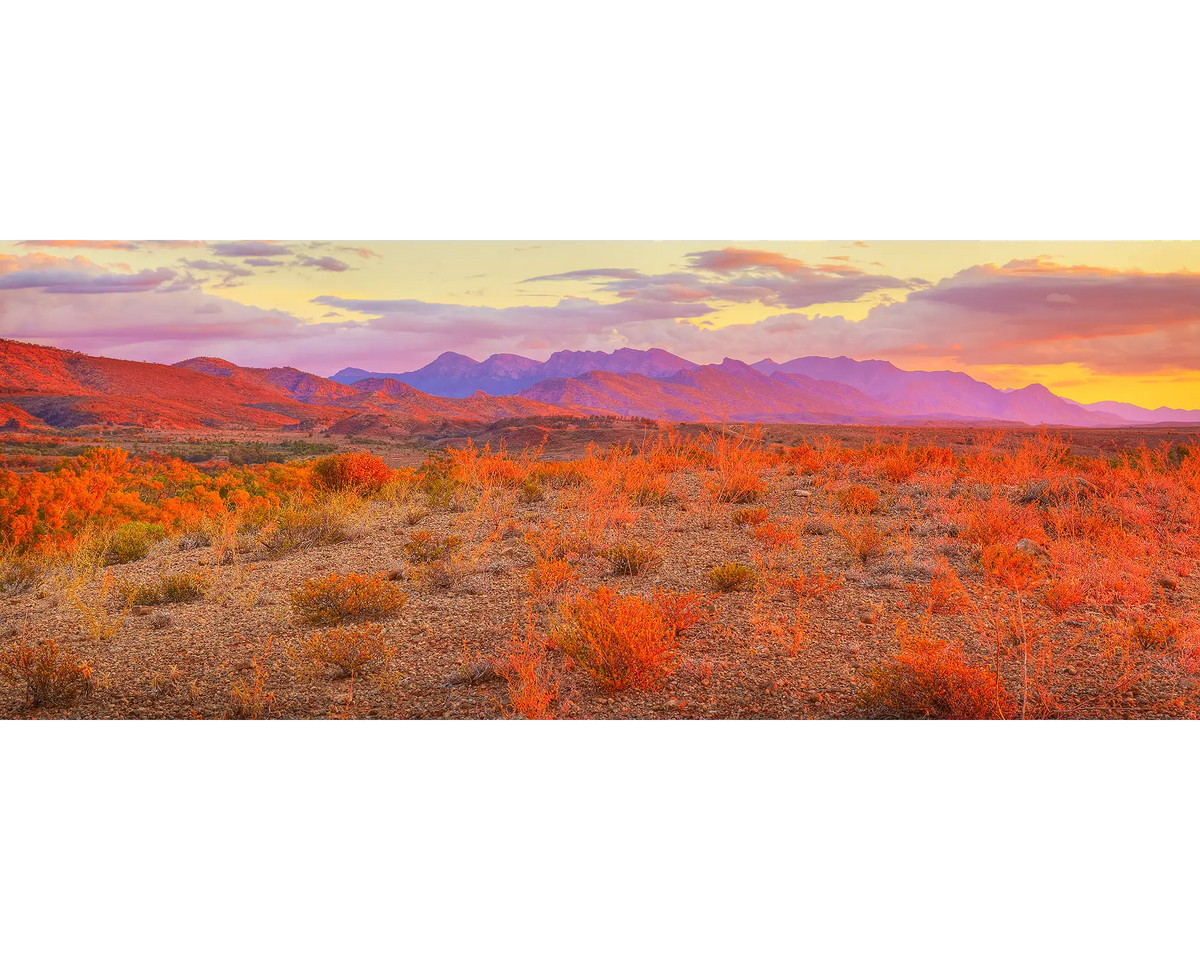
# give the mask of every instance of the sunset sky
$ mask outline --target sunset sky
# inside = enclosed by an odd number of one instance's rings
[[[292,365],[326,376],[347,365],[391,373],[416,369],[447,349],[477,358],[510,351],[541,360],[558,349],[662,348],[700,362],[824,355],[887,359],[906,369],[956,369],[1003,388],[1036,382],[1077,401],[1122,400],[1147,406],[1200,407],[1200,242],[754,242],[748,241],[503,243],[499,242],[0,241],[0,335],[105,356],[168,362],[206,354],[253,366]]]

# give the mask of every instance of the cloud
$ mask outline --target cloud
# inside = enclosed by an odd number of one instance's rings
[[[220,355],[251,365],[291,364],[320,373],[350,364],[375,369],[413,369],[447,349],[481,356],[512,351],[542,358],[557,349],[662,348],[702,362],[816,355],[890,359],[908,368],[1076,365],[1099,374],[1156,374],[1200,370],[1200,274],[1125,271],[1066,265],[1044,258],[972,266],[934,284],[843,269],[828,271],[792,259],[733,249],[690,254],[687,262],[710,266],[651,275],[623,268],[598,268],[532,278],[528,282],[580,282],[608,296],[562,297],[537,305],[498,307],[401,299],[357,299],[326,295],[311,299],[324,310],[320,323],[222,298],[214,285],[202,290],[192,270],[223,274],[225,287],[251,270],[222,260],[181,260],[178,267],[136,272],[36,250],[17,256],[0,255],[0,335],[87,351],[169,362],[193,355]],[[875,304],[861,322],[815,312],[812,305],[850,301],[873,292]],[[721,325],[720,309],[727,303],[759,303],[776,309],[759,322]]]
[[[580,270],[531,278],[525,282],[576,280],[594,282],[599,290],[621,297],[679,302],[752,303],[795,309],[823,303],[853,302],[877,291],[889,289],[916,289],[924,282],[867,273],[845,263],[828,263],[814,266],[776,252],[728,247],[723,249],[689,253],[686,258],[690,268],[671,273],[648,275],[632,269],[604,268]]]
[[[289,355],[316,361],[329,349],[328,344],[306,353],[303,345],[337,335],[336,324],[310,324],[284,311],[266,310],[210,294],[197,287],[192,277],[164,268],[133,275],[113,273],[81,257],[66,259],[36,253],[18,257],[0,256],[0,335],[90,353],[170,363],[189,356],[234,353],[241,359],[265,364],[286,363]],[[361,326],[352,321],[342,325],[341,332]]]
[[[1200,274],[1181,272],[1160,274],[1063,265],[1043,259],[973,266],[903,299],[878,304],[858,323],[839,316],[782,313],[754,323],[709,329],[679,326],[667,330],[646,324],[628,344],[632,346],[660,345],[697,359],[718,359],[724,355],[753,359],[768,355],[780,360],[809,355],[889,359],[909,368],[1079,365],[1099,375],[1152,374],[1179,369],[1200,370]]]
[[[360,258],[365,259],[375,258],[382,259],[380,254],[366,247],[339,246],[334,249],[345,252],[357,254]]]
[[[177,277],[175,271],[165,268],[143,270],[135,274],[87,273],[77,270],[62,268],[43,268],[28,270],[17,270],[0,275],[0,290],[40,289],[44,292],[69,295],[84,294],[103,294],[137,292],[155,289]]]
[[[345,262],[330,256],[315,258],[304,255],[298,255],[295,262],[301,266],[310,267],[327,272],[342,272],[352,269]]]
[[[579,270],[556,274],[533,277],[520,282],[525,283],[544,281],[606,280],[613,279],[627,279],[632,280],[645,279],[646,275],[637,270],[610,268]]]
[[[283,261],[260,257],[248,257],[243,262],[248,265],[262,267],[279,267],[284,265]]]
[[[192,260],[182,259],[181,263],[195,270],[224,272],[229,276],[245,277],[254,275],[252,270],[232,263],[206,260]]]
[[[293,251],[290,246],[273,242],[257,241],[242,241],[238,242],[226,242],[210,244],[209,248],[214,254],[224,257],[270,257],[290,255]]]
[[[193,248],[207,246],[207,241],[195,240],[147,240],[138,242],[143,245],[167,249]]]
[[[110,250],[135,250],[139,249],[137,244],[127,241],[117,241],[113,240],[101,241],[79,240],[29,240],[17,242],[17,246],[56,248],[64,248]]]

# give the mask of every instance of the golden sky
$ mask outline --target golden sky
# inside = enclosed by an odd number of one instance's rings
[[[99,354],[170,362],[196,355],[217,355],[248,365],[292,364],[327,376],[344,365],[395,373],[415,369],[447,349],[482,359],[493,352],[514,352],[542,359],[554,350],[657,346],[701,362],[843,354],[860,359],[887,359],[906,369],[959,369],[1004,389],[1036,382],[1077,401],[1122,400],[1149,406],[1200,408],[1200,242],[774,242],[714,241],[504,243],[500,242],[36,241],[0,243],[0,334]]]

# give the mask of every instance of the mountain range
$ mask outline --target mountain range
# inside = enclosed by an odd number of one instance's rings
[[[0,340],[0,429],[78,428],[95,424],[134,425],[156,429],[196,428],[314,430],[347,435],[446,437],[480,425],[515,418],[603,415],[672,421],[912,424],[925,422],[1008,423],[1106,427],[1153,423],[1200,423],[1200,412],[1105,402],[1084,405],[1058,396],[1040,384],[1003,391],[956,371],[903,371],[887,361],[805,357],[780,363],[767,359],[751,364],[728,358],[718,364],[698,364],[661,350],[559,351],[543,362],[504,353],[480,362],[452,352],[409,374],[377,374],[349,367],[328,378],[289,367],[251,368],[208,356],[168,365],[99,357],[11,340]]]
[[[343,368],[329,379],[342,384],[351,384],[367,378],[393,378],[434,395],[446,397],[467,397],[479,389],[496,397],[516,394],[544,380],[577,377],[596,370],[626,375],[633,373],[654,378],[664,377],[701,366],[660,349],[640,350],[621,348],[610,354],[599,351],[559,351],[543,362],[511,354],[496,354],[481,362],[455,352],[446,352],[424,367],[408,373],[373,373],[357,368]]]

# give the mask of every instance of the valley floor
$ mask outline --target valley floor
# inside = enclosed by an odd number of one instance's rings
[[[169,531],[140,559],[114,564],[60,558],[5,578],[0,648],[36,650],[48,639],[87,665],[88,679],[73,697],[33,707],[20,680],[0,681],[0,716],[54,718],[846,718],[875,717],[1184,718],[1200,710],[1199,464],[1186,445],[1105,460],[1081,455],[1049,434],[963,435],[970,442],[917,443],[854,431],[843,444],[837,431],[772,426],[763,438],[743,429],[643,435],[644,444],[550,459],[459,450],[416,470],[419,456],[376,491],[320,490],[275,514],[239,517],[225,527]],[[299,591],[320,580],[335,593],[356,574],[375,596],[406,597],[396,610],[352,603],[316,620]],[[173,576],[198,599],[154,593]],[[357,645],[353,656],[328,654],[337,643]]]

